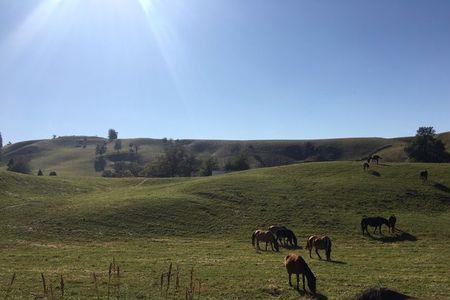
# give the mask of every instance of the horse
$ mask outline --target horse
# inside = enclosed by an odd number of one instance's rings
[[[419,177],[423,180],[421,181],[427,181],[428,179],[428,171],[426,170],[422,170],[424,171],[421,171],[419,175],[421,176]]]
[[[274,235],[277,235],[277,232],[282,229],[288,229],[284,226],[281,226],[273,225],[268,228],[270,232],[271,231]]]
[[[301,256],[294,254],[289,254],[284,258],[284,262],[289,278],[289,285],[292,286],[291,277],[292,274],[296,274],[297,284],[296,288],[299,290],[299,275],[302,274],[303,286],[303,290],[306,291],[305,286],[305,277],[307,278],[308,286],[309,290],[314,294],[316,293],[316,278],[311,270],[305,261]]]
[[[379,164],[379,160],[383,158],[378,155],[373,155],[371,158],[372,162],[373,162],[375,161],[377,165]]]
[[[365,171],[369,169],[370,168],[370,164],[368,162],[364,162],[363,165],[363,170]]]
[[[370,226],[375,227],[374,233],[375,233],[377,228],[379,228],[379,233],[382,234],[381,228],[383,224],[389,227],[390,229],[390,225],[388,220],[382,217],[381,217],[377,216],[379,217],[363,217],[363,219],[361,221],[361,227],[363,235],[366,231],[368,235],[369,233],[367,228]]]
[[[389,225],[389,228],[390,232],[394,233],[395,231],[395,227],[397,219],[396,219],[395,215],[391,215],[393,216],[389,217],[388,221]]]
[[[297,240],[297,238],[292,230],[285,228],[281,228],[283,229],[279,229],[276,234],[277,238],[281,244],[282,243],[284,239],[285,240],[284,244],[287,245],[298,247]]]
[[[252,237],[252,244],[255,248],[255,240],[257,249],[260,249],[259,244],[260,241],[265,242],[265,249],[267,252],[268,244],[270,243],[272,251],[274,251],[278,252],[279,250],[279,245],[277,241],[276,237],[272,232],[268,231],[261,230],[257,230],[253,232]]]
[[[308,238],[307,242],[306,247],[309,251],[310,258],[313,258],[312,257],[311,253],[313,248],[315,248],[315,251],[319,258],[320,259],[322,259],[319,253],[318,254],[318,249],[325,250],[326,254],[327,261],[331,261],[331,250],[332,244],[331,239],[327,236],[323,236],[313,235]]]

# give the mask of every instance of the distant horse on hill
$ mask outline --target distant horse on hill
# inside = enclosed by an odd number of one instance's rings
[[[382,217],[378,217],[380,216],[376,217],[363,217],[363,219],[361,221],[361,227],[363,235],[366,231],[368,235],[369,234],[368,230],[368,226],[375,227],[374,232],[375,233],[378,227],[379,229],[379,233],[382,234],[381,227],[383,224],[390,228],[390,225],[388,220]]]
[[[269,242],[270,243],[272,251],[279,251],[279,245],[277,241],[276,237],[272,232],[268,231],[261,230],[257,230],[253,232],[252,237],[252,244],[255,248],[255,241],[257,249],[260,249],[259,244],[260,241],[265,242],[265,249],[267,252],[268,246]]]
[[[371,157],[371,161],[374,162],[376,162],[377,166],[379,164],[379,160],[383,158],[382,157],[378,155],[374,155]]]
[[[331,259],[331,250],[332,244],[331,239],[327,236],[323,236],[313,235],[308,238],[306,246],[306,249],[309,250],[310,258],[312,258],[312,257],[311,253],[313,248],[315,248],[315,251],[319,258],[320,259],[322,259],[319,253],[318,252],[319,248],[321,250],[325,250],[327,260],[330,261]]]
[[[284,262],[289,278],[289,285],[292,286],[291,277],[292,274],[296,274],[297,283],[296,287],[299,291],[299,275],[302,274],[303,290],[306,291],[305,286],[305,277],[307,278],[309,290],[314,294],[316,293],[316,278],[311,270],[305,261],[301,256],[294,254],[290,254],[285,257]]]
[[[363,170],[366,171],[370,168],[370,164],[368,162],[364,162],[363,165]]]
[[[428,171],[426,170],[422,170],[424,171],[421,171],[419,175],[420,175],[420,177],[424,182],[428,180]]]

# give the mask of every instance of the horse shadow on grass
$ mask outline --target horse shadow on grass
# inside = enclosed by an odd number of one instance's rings
[[[450,193],[450,188],[443,184],[436,182],[433,185],[433,187],[441,191],[448,193]]]
[[[328,263],[338,264],[342,264],[343,265],[347,264],[346,262],[337,260],[328,260],[330,261],[326,260],[322,260]]]
[[[303,249],[303,247],[302,246],[288,245],[281,245],[280,243],[280,247],[281,247],[288,250],[292,250]]]
[[[395,231],[394,235],[388,235],[378,236],[368,235],[371,239],[383,242],[384,243],[392,243],[397,242],[410,241],[414,242],[418,240],[416,236],[413,235],[401,230],[396,228]]]
[[[323,300],[327,300],[328,298],[328,297],[320,293],[313,294],[313,293],[300,289],[296,291],[298,292],[298,294],[302,297],[307,297],[311,299]]]

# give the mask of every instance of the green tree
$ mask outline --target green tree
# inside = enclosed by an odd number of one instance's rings
[[[116,140],[118,137],[118,133],[117,131],[113,129],[109,129],[108,132],[108,137],[110,141]]]
[[[96,145],[95,154],[98,155],[102,155],[106,153],[107,151],[107,144],[106,142],[101,145],[99,144]]]
[[[118,153],[122,148],[122,141],[120,140],[116,140],[114,146],[114,151],[115,149]]]
[[[241,152],[241,153],[237,155],[234,159],[228,161],[225,165],[225,170],[228,171],[238,171],[250,169],[250,166],[248,160],[248,156],[246,152]]]
[[[153,161],[146,165],[144,169],[141,173],[141,175],[151,177],[174,177],[178,176],[189,177],[198,170],[199,162],[180,142],[169,141],[164,149],[164,154]]]
[[[218,162],[216,158],[217,157],[212,156],[207,159],[207,160],[203,162],[202,170],[201,171],[201,175],[206,176],[211,176],[213,171],[218,168]]]
[[[95,159],[94,164],[94,168],[96,172],[99,172],[104,171],[104,170],[106,166],[106,161],[103,156],[97,156]]]
[[[405,151],[408,155],[410,159],[420,162],[434,162],[432,163],[450,162],[450,154],[446,151],[445,146],[442,141],[436,138],[436,133],[433,127],[420,127],[417,131],[416,135],[405,149]]]

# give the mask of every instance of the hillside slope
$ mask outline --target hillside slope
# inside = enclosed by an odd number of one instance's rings
[[[0,282],[9,282],[12,273],[17,271],[18,281],[15,293],[29,297],[39,295],[39,272],[43,272],[58,282],[59,274],[65,275],[68,292],[67,298],[93,297],[96,293],[92,286],[92,272],[98,272],[102,282],[100,293],[106,298],[107,267],[114,256],[123,268],[122,298],[159,298],[160,270],[166,270],[169,262],[179,263],[184,271],[192,266],[203,283],[202,299],[266,299],[276,295],[281,299],[298,299],[298,293],[288,286],[282,263],[283,256],[292,251],[302,254],[317,276],[319,292],[331,299],[342,299],[370,286],[381,284],[412,295],[436,297],[450,294],[450,279],[447,275],[450,264],[450,164],[385,164],[373,167],[372,172],[362,172],[359,162],[325,162],[298,164],[280,167],[264,168],[214,177],[165,179],[50,178],[0,172]],[[291,250],[283,249],[281,253],[255,252],[249,239],[254,228],[265,228],[272,224],[284,224],[296,231],[301,246],[310,234],[328,234],[333,238],[335,263],[326,263],[315,258],[310,259],[304,249]],[[384,235],[362,236],[359,227],[361,215],[397,215],[399,232],[391,236],[384,227]],[[427,168],[430,173],[430,182],[422,183],[418,177],[418,171]],[[185,272],[182,278],[183,285],[188,280]]]
[[[234,157],[242,151],[247,151],[251,168],[284,165],[304,161],[351,160],[359,160],[372,154],[377,153],[381,155],[385,162],[407,162],[407,157],[403,149],[410,138],[385,139],[381,138],[348,138],[342,139],[291,141],[274,140],[256,141],[187,140],[180,141],[199,158],[205,158],[214,155],[222,166],[229,160]],[[4,161],[19,156],[25,156],[29,158],[34,174],[40,168],[46,173],[53,170],[57,171],[59,175],[82,176],[100,176],[94,171],[95,145],[105,143],[106,139],[95,137],[72,136],[74,137],[62,137],[50,140],[39,140],[22,142],[4,147]],[[162,153],[164,146],[164,140],[156,139],[122,139],[123,151],[127,152],[131,143],[139,145],[139,153],[144,162],[150,161]],[[450,149],[450,133],[444,133],[440,135]],[[108,154],[114,153],[113,143],[108,143]],[[86,147],[80,147],[80,143],[86,138]]]

